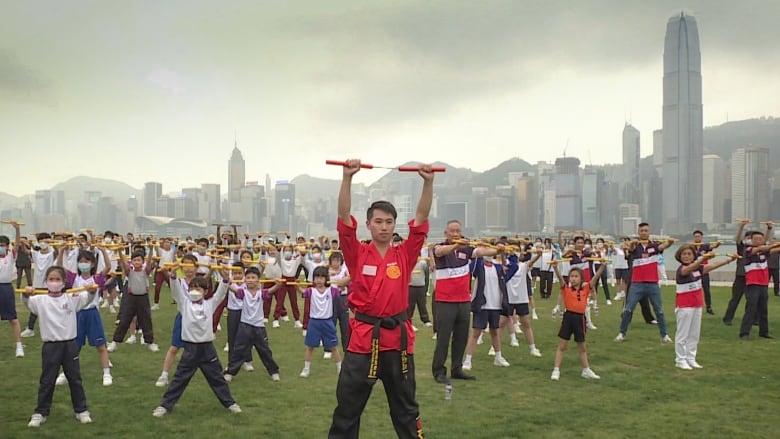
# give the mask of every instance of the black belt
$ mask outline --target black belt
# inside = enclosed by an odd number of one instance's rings
[[[380,318],[360,313],[355,313],[356,320],[365,323],[373,325],[371,349],[371,361],[369,369],[368,378],[373,380],[377,379],[379,356],[379,348],[380,328],[393,329],[400,325],[401,337],[401,364],[402,374],[405,379],[408,377],[408,368],[407,349],[408,341],[406,325],[404,323],[408,318],[408,312],[404,311],[394,316]]]

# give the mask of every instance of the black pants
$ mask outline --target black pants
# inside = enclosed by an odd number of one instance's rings
[[[649,299],[648,297],[643,297],[639,302],[640,307],[643,318],[647,324],[651,324],[652,322],[656,320],[653,314]],[[626,286],[625,294],[627,299],[631,283],[629,282]]]
[[[49,415],[51,408],[56,379],[61,366],[67,379],[70,389],[72,405],[75,413],[81,413],[87,410],[87,403],[80,372],[79,355],[79,347],[74,340],[54,342],[44,342],[42,348],[42,370],[39,387],[37,405],[35,412],[45,417]]]
[[[410,320],[413,318],[415,307],[419,308],[420,319],[424,323],[430,322],[427,307],[427,293],[428,289],[427,286],[409,286],[409,300],[408,317]]]
[[[710,310],[712,306],[711,297],[710,278],[709,274],[705,274],[701,276],[702,287],[704,296],[706,308],[708,310]]]
[[[241,322],[238,327],[234,348],[230,351],[228,367],[226,373],[234,376],[238,374],[243,363],[247,361],[247,358],[251,358],[251,350],[253,346],[256,350],[269,375],[272,375],[279,372],[279,367],[274,360],[269,346],[267,333],[265,327],[257,327]]]
[[[606,299],[607,300],[611,300],[611,298],[608,283],[608,277],[606,269],[605,269],[596,283],[596,292],[598,292],[599,282],[603,287]]]
[[[28,320],[27,327],[30,330],[34,330],[38,317],[36,314],[30,313],[30,316]]]
[[[775,296],[780,295],[780,269],[776,268],[769,268],[769,276],[771,281],[772,279],[774,290],[774,294]]]
[[[349,341],[349,315],[347,299],[347,295],[342,295],[340,303],[337,308],[337,312],[334,316],[334,323],[338,323],[340,333],[341,343],[344,353],[346,351]]]
[[[470,302],[436,302],[437,312],[437,340],[432,365],[432,372],[434,377],[447,374],[447,370],[445,365],[451,340],[451,373],[461,373],[462,362],[469,336],[470,320]]]
[[[371,355],[346,352],[339,377],[336,391],[337,403],[328,437],[332,439],[350,439],[359,437],[360,419],[372,390],[376,381],[367,379]],[[392,423],[399,438],[417,439],[423,437],[419,414],[419,407],[415,397],[416,389],[414,355],[408,355],[408,373],[405,378],[401,371],[401,356],[399,351],[384,351],[379,354],[378,379],[382,380],[389,406]]]
[[[227,340],[229,352],[231,353],[231,358],[234,351],[236,336],[240,322],[242,311],[240,310],[234,310],[228,309],[227,324]],[[250,348],[247,358],[243,361],[247,362],[251,362],[252,360],[251,350]]]
[[[757,320],[759,325],[759,336],[765,336],[769,335],[768,320],[768,286],[747,285],[745,289],[746,306],[740,329],[740,336],[749,336],[753,323]]]
[[[551,295],[553,287],[553,271],[540,270],[540,293],[542,298],[549,298]]]
[[[154,338],[151,313],[151,307],[148,294],[141,295],[123,294],[123,299],[120,309],[119,318],[120,322],[116,329],[112,341],[120,343],[123,341],[129,327],[132,321],[133,317],[137,316],[137,325],[143,332],[144,341],[148,344],[154,343]]]
[[[728,323],[732,322],[737,308],[745,291],[746,283],[745,276],[736,276],[732,285],[732,295],[723,318],[724,322]]]
[[[27,286],[32,286],[31,266],[24,267],[17,267],[17,274],[16,287],[18,290],[21,286],[22,274],[24,274],[27,282]]]
[[[175,405],[182,395],[192,377],[199,368],[202,372],[212,390],[224,407],[228,407],[235,403],[230,393],[229,387],[222,373],[222,367],[212,342],[200,343],[194,343],[184,342],[184,352],[179,362],[173,379],[163,397],[161,405],[168,411],[172,411]]]

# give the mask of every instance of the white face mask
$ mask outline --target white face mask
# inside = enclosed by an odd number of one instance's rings
[[[49,248],[49,244],[44,242],[40,244],[40,249],[44,251],[48,250]]]
[[[274,264],[276,261],[276,257],[270,256],[267,259],[267,263],[270,264]]]
[[[107,244],[111,244],[113,242],[111,238],[110,237],[106,237],[105,239],[104,237],[104,243]]]
[[[201,291],[197,290],[193,290],[189,292],[189,297],[192,302],[197,302],[203,299],[203,294]]]
[[[57,293],[61,292],[65,284],[61,281],[47,281],[46,284],[47,285],[47,289],[51,292]]]
[[[320,253],[313,253],[312,256],[313,261],[317,262],[321,262],[322,258],[322,254]]]

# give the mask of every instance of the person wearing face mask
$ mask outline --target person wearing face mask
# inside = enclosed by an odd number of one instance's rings
[[[10,321],[16,344],[16,358],[24,357],[24,350],[21,341],[21,333],[16,311],[16,301],[14,289],[12,284],[15,274],[15,263],[16,253],[15,248],[19,246],[20,240],[20,225],[14,221],[12,224],[15,230],[16,236],[13,248],[8,237],[4,235],[0,235],[0,320],[6,321]]]
[[[23,298],[25,305],[40,318],[40,334],[42,342],[42,367],[36,408],[28,424],[29,427],[39,427],[50,414],[57,373],[62,368],[69,383],[72,404],[77,419],[82,423],[92,423],[81,378],[79,359],[79,348],[75,340],[77,335],[77,313],[94,302],[97,285],[93,284],[92,288],[74,295],[63,293],[66,277],[64,267],[52,266],[47,269],[45,274],[47,294],[34,295],[34,287],[28,287]]]
[[[174,273],[178,267],[174,265],[171,269],[171,290],[182,318],[181,334],[184,347],[184,353],[179,363],[175,374],[158,407],[153,410],[153,416],[162,417],[171,412],[183,393],[196,371],[200,369],[211,389],[222,405],[232,413],[240,413],[241,409],[232,396],[228,385],[222,373],[222,367],[213,343],[215,336],[212,330],[214,309],[227,293],[230,281],[228,272],[222,270],[219,286],[211,298],[205,298],[208,291],[208,282],[202,277],[194,277],[189,283],[186,290]]]
[[[282,312],[283,308],[280,309],[279,304],[284,302],[285,295],[289,298],[290,306],[295,322],[294,327],[301,330],[304,326],[300,320],[300,310],[298,306],[297,295],[297,288],[293,285],[286,285],[276,292],[277,307],[274,313],[274,319],[273,328],[279,328],[279,316],[285,322],[289,321],[289,317],[286,312]],[[304,259],[301,255],[295,253],[292,244],[284,244],[282,252],[282,256],[278,261],[280,265],[282,278],[293,283],[297,280],[296,275],[298,269]]]
[[[735,277],[732,285],[731,296],[722,320],[725,325],[731,326],[735,314],[744,293],[746,287],[745,270],[745,260],[742,258],[736,261]],[[750,232],[745,232],[743,236],[744,226],[750,222],[746,219],[739,222],[735,239],[737,243],[737,254],[744,257],[745,248],[751,245]]]
[[[51,235],[47,233],[39,233],[36,237],[39,246],[32,248],[30,257],[34,271],[31,287],[41,289],[45,288],[45,273],[47,269],[53,265],[57,255],[48,242],[51,238]],[[27,325],[25,329],[21,334],[22,337],[31,337],[35,335],[34,329],[38,317],[32,312],[29,317]]]
[[[99,295],[95,295],[94,299],[83,309],[77,313],[77,330],[76,343],[80,351],[88,340],[90,345],[97,349],[103,370],[103,386],[109,386],[114,382],[110,372],[110,362],[106,344],[106,339],[101,317],[98,308]],[[95,285],[99,288],[105,284],[110,268],[107,264],[101,273],[97,273],[97,262],[94,254],[89,251],[80,250],[77,259],[77,264],[78,273],[66,270],[66,288],[77,288]],[[55,385],[63,385],[68,382],[65,373],[61,372],[56,381]],[[63,252],[59,252],[56,264],[62,266]],[[108,260],[108,255],[105,248],[100,247],[103,257]]]
[[[264,266],[263,279],[263,288],[270,288],[274,283],[274,279],[280,279],[282,275],[279,255],[274,238],[270,238],[265,248],[267,252],[261,256],[261,262]],[[271,314],[272,301],[276,300],[276,305],[273,312],[275,323],[274,327],[279,327],[278,320],[279,316],[287,314],[284,304],[284,296],[278,289],[276,293],[263,303],[264,320],[267,323]]]
[[[313,282],[313,277],[314,269],[321,266],[323,267],[327,267],[327,261],[323,260],[323,256],[321,248],[315,244],[311,249],[307,257],[302,255],[303,256],[303,260],[296,274],[296,280],[299,276],[301,271],[305,272],[307,282]],[[303,321],[303,331],[307,331],[309,320],[309,310],[307,307],[307,302],[304,302]]]

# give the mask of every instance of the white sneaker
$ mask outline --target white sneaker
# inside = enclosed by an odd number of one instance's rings
[[[107,300],[103,300],[101,305],[100,308],[107,308],[109,305],[109,301]]]
[[[271,379],[276,382],[280,381],[280,377],[279,373],[275,373],[271,375]]]
[[[108,375],[105,374],[104,373],[102,383],[103,381],[103,386],[111,386],[113,383],[113,378],[110,374]]]
[[[29,420],[28,424],[28,427],[40,427],[40,425],[44,423],[46,419],[47,418],[43,416],[40,414],[36,413],[31,416],[30,422]]]
[[[263,321],[263,323],[268,323],[269,321],[269,319],[268,318],[264,318]]]
[[[144,339],[142,334],[138,336],[139,341],[140,339],[140,344],[142,345],[146,345],[145,339]]]
[[[155,383],[155,386],[158,387],[166,387],[169,383],[168,378],[165,376],[160,375]]]
[[[469,371],[473,368],[472,367],[471,361],[470,361],[467,360],[462,363],[462,369],[465,370]]]
[[[682,362],[680,363],[676,363],[675,366],[680,369],[685,370],[693,370],[693,368],[686,362]]]
[[[235,403],[228,407],[228,410],[232,413],[241,413],[242,411],[239,405]]]
[[[222,330],[221,323],[218,323],[217,328],[217,330],[218,332]]]
[[[137,340],[136,335],[134,334],[129,337],[128,338],[125,342],[125,344],[135,344]]]
[[[553,370],[551,374],[551,380],[555,381],[559,381],[560,377],[560,371],[558,370]]]
[[[510,346],[514,347],[518,347],[520,346],[519,341],[515,338],[510,341]]]
[[[536,311],[534,308],[532,311],[532,319],[534,320],[538,320],[538,316]]]
[[[523,332],[520,324],[519,323],[514,325],[514,330],[515,334],[523,334]]]
[[[304,368],[299,375],[302,378],[308,378],[311,370]]]
[[[502,357],[496,357],[493,364],[495,365],[493,366],[508,367],[510,366],[510,364],[507,360]]]
[[[432,340],[437,340],[437,333],[434,333],[432,337]]]
[[[691,367],[695,369],[701,369],[704,367],[698,363],[694,360],[687,360],[687,364]]]
[[[425,327],[429,328],[433,326],[431,322],[425,322],[424,325]]]
[[[483,339],[483,335],[481,332],[480,334],[477,341],[477,345],[480,345],[484,343]]]
[[[299,321],[297,319],[294,324],[294,328],[299,329],[303,328],[303,324]]]
[[[582,377],[586,379],[592,379],[596,380],[600,379],[600,376],[599,376],[589,368],[587,368],[582,370],[581,377]]]
[[[608,305],[612,305],[612,301],[611,300],[607,300],[606,303]]]
[[[78,413],[75,415],[77,420],[83,424],[87,424],[92,422],[92,420],[88,411],[83,411],[85,412]]]
[[[117,296],[116,300],[115,298],[112,304],[113,307],[118,307],[120,306],[119,302],[119,298]]]
[[[302,336],[305,337],[306,337],[307,333],[307,329],[303,329],[302,332]]]
[[[110,305],[109,308],[109,313],[111,314],[115,314],[117,313],[116,308],[114,305]]]
[[[592,330],[597,330],[597,328],[592,322],[588,322],[586,326],[587,326],[587,329]]]
[[[488,352],[489,357],[490,356],[495,356],[495,354],[496,356],[495,349],[491,346]]]
[[[35,335],[35,331],[28,328],[25,328],[25,330],[21,332],[21,337],[25,338],[32,337]]]
[[[229,383],[232,382],[233,376],[233,375],[226,373],[225,372],[224,377],[225,381]]]
[[[23,358],[25,354],[24,351],[23,347],[19,346],[21,347],[17,347],[15,351],[15,357],[18,358]]]
[[[671,343],[673,343],[673,340],[668,336],[670,335],[665,335],[662,339],[661,337],[661,342],[666,344]]]
[[[290,320],[289,316],[282,316],[282,321],[287,322],[291,321]]]
[[[64,373],[62,372],[60,372],[60,373],[56,379],[55,384],[56,385],[58,386],[67,384],[69,382],[68,381]]]
[[[166,415],[167,414],[167,410],[163,407],[162,406],[158,406],[158,407],[154,409],[153,414],[154,417],[162,417]]]
[[[530,355],[534,357],[540,357],[542,356],[538,348],[534,348],[530,350]]]
[[[151,306],[151,310],[154,311],[158,310],[160,309],[159,304],[154,304]]]
[[[107,351],[111,353],[111,352],[115,352],[117,350],[117,346],[116,342],[112,341],[107,345]]]
[[[229,352],[229,345],[226,343],[223,349],[224,352]]]
[[[332,352],[328,351],[325,351],[323,355],[323,359],[331,359],[332,357]]]
[[[621,291],[622,292],[618,292],[614,298],[616,300],[621,300],[625,298],[625,293]]]
[[[625,336],[621,333],[618,333],[618,334],[614,339],[615,342],[621,342],[625,340]]]
[[[243,365],[243,370],[247,372],[251,372],[255,370],[251,362],[245,362]]]
[[[280,326],[279,322],[278,320],[274,320],[272,324],[272,327],[275,328],[279,328]]]
[[[152,343],[148,345],[148,349],[152,352],[157,352],[160,350],[158,345],[156,343]]]
[[[412,325],[413,332],[418,332],[419,330],[419,328],[415,327],[417,326]]]

